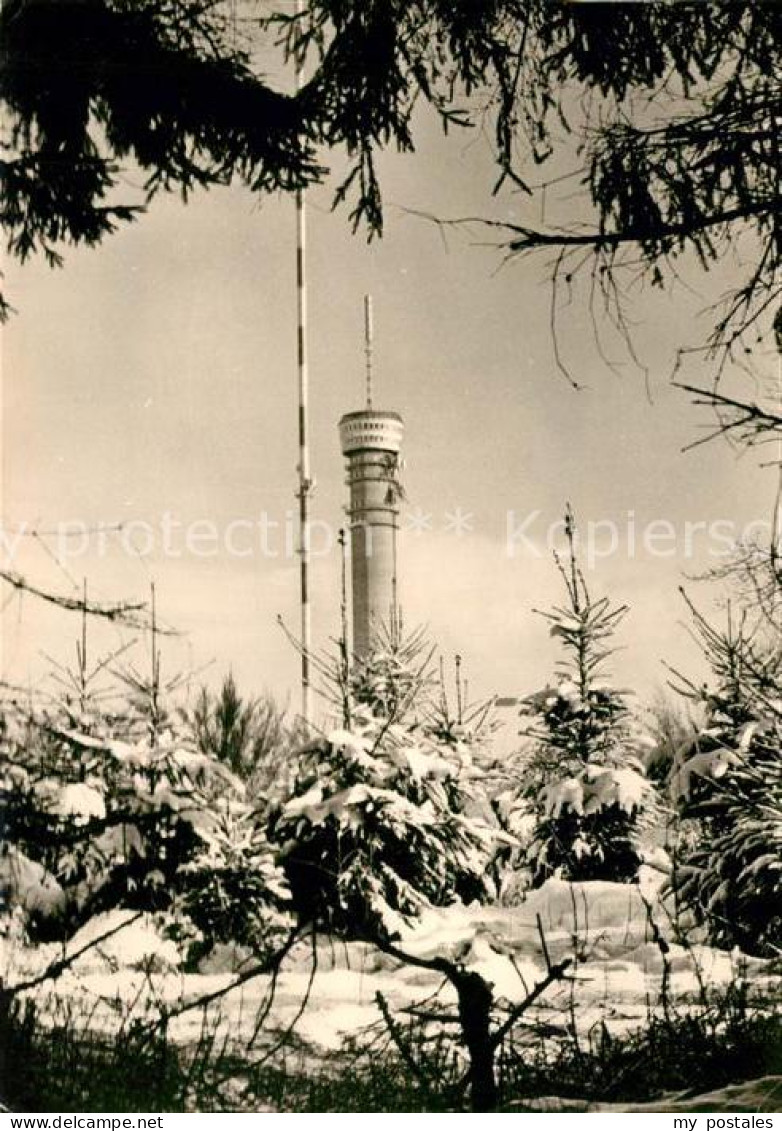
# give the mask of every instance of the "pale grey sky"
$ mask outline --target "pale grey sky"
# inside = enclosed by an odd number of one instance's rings
[[[332,215],[326,188],[309,194],[309,263],[312,460],[317,482],[312,516],[338,526],[345,492],[335,423],[343,412],[360,407],[363,393],[362,294],[375,296],[377,405],[401,411],[407,423],[405,482],[411,510],[431,516],[432,531],[406,532],[401,541],[401,585],[408,625],[426,621],[445,651],[463,653],[475,693],[527,691],[543,683],[556,654],[533,610],[560,596],[549,552],[508,552],[506,531],[537,511],[525,529],[539,541],[569,499],[581,524],[612,519],[622,530],[622,551],[597,563],[592,585],[633,606],[615,667],[621,682],[647,692],[664,678],[660,660],[693,661],[676,587],[683,573],[710,565],[706,533],[693,534],[691,559],[682,542],[686,522],[730,521],[736,527],[768,516],[774,489],[771,473],[719,442],[682,453],[707,420],[668,384],[676,346],[704,338],[709,323],[697,315],[736,273],[735,262],[724,262],[699,294],[640,291],[631,297],[638,351],[649,368],[651,392],[608,331],[606,349],[626,365],[621,376],[607,368],[596,347],[582,287],[558,313],[560,352],[584,390],[576,394],[557,370],[550,329],[551,298],[545,260],[505,264],[480,231],[447,235],[406,210],[530,218],[523,197],[490,198],[494,176],[488,144],[479,134],[442,138],[435,123],[423,118],[417,154],[382,159],[387,235],[371,245],[350,234],[344,210]],[[7,535],[24,522],[48,529],[64,521],[146,524],[212,522],[218,530],[265,515],[282,525],[295,506],[296,421],[294,227],[292,199],[256,199],[239,187],[197,196],[186,206],[174,197],[155,200],[148,215],[93,250],[68,251],[64,270],[8,264],[7,287],[19,311],[3,334],[3,507]],[[116,535],[66,563],[75,580],[87,573],[95,598],[137,596],[155,579],[163,615],[188,635],[166,647],[169,666],[213,663],[210,679],[232,666],[243,686],[296,696],[297,658],[274,623],[277,612],[297,626],[297,565],[293,558],[185,552],[177,532],[178,556],[133,554]],[[3,613],[3,673],[14,680],[34,680],[47,668],[41,649],[62,659],[71,649],[76,627],[70,618],[27,599],[9,601]],[[338,564],[333,554],[314,563],[315,642],[325,644],[338,628]],[[37,585],[68,588],[67,578],[38,542],[27,537],[16,544],[14,563]],[[659,519],[673,523],[679,538],[666,556],[626,554],[627,528]],[[461,538],[453,528],[456,508],[472,517]],[[267,548],[284,552],[284,539],[271,529]],[[689,375],[707,381],[706,366]]]

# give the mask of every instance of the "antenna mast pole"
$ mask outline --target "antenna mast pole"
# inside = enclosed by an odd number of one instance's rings
[[[299,187],[296,191],[296,234],[297,332],[298,395],[298,472],[300,589],[301,620],[300,625],[301,657],[301,714],[306,724],[310,722],[310,675],[311,615],[309,595],[309,536],[308,527],[309,495],[312,485],[310,468],[308,414],[309,374],[307,347],[306,239],[307,234],[305,190]],[[297,94],[302,88],[302,57],[297,53],[295,61]],[[302,0],[297,0],[296,10],[299,17],[303,10]]]
[[[366,361],[366,409],[372,409],[373,348],[374,341],[372,296],[368,294],[364,296],[365,353]]]

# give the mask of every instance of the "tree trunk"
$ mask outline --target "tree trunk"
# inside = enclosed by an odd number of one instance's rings
[[[458,994],[459,1013],[463,1037],[468,1051],[470,1064],[469,1073],[472,1110],[478,1112],[491,1112],[497,1110],[498,1098],[494,1067],[494,1050],[491,1039],[490,1024],[490,1015],[493,997],[489,984],[477,973],[460,970],[452,979]]]

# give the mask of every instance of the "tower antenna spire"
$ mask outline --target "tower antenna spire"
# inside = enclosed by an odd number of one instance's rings
[[[374,334],[372,296],[368,294],[364,294],[364,320],[365,342],[366,372],[366,408],[371,410],[373,406],[372,397],[373,360]]]

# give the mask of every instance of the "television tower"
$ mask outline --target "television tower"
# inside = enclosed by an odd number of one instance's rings
[[[367,656],[373,637],[381,626],[394,624],[397,614],[397,546],[400,488],[398,476],[404,424],[399,413],[374,409],[372,397],[373,359],[373,325],[371,295],[364,298],[366,371],[366,408],[343,415],[339,423],[341,449],[346,461],[349,502],[352,611],[352,654],[357,657]]]

